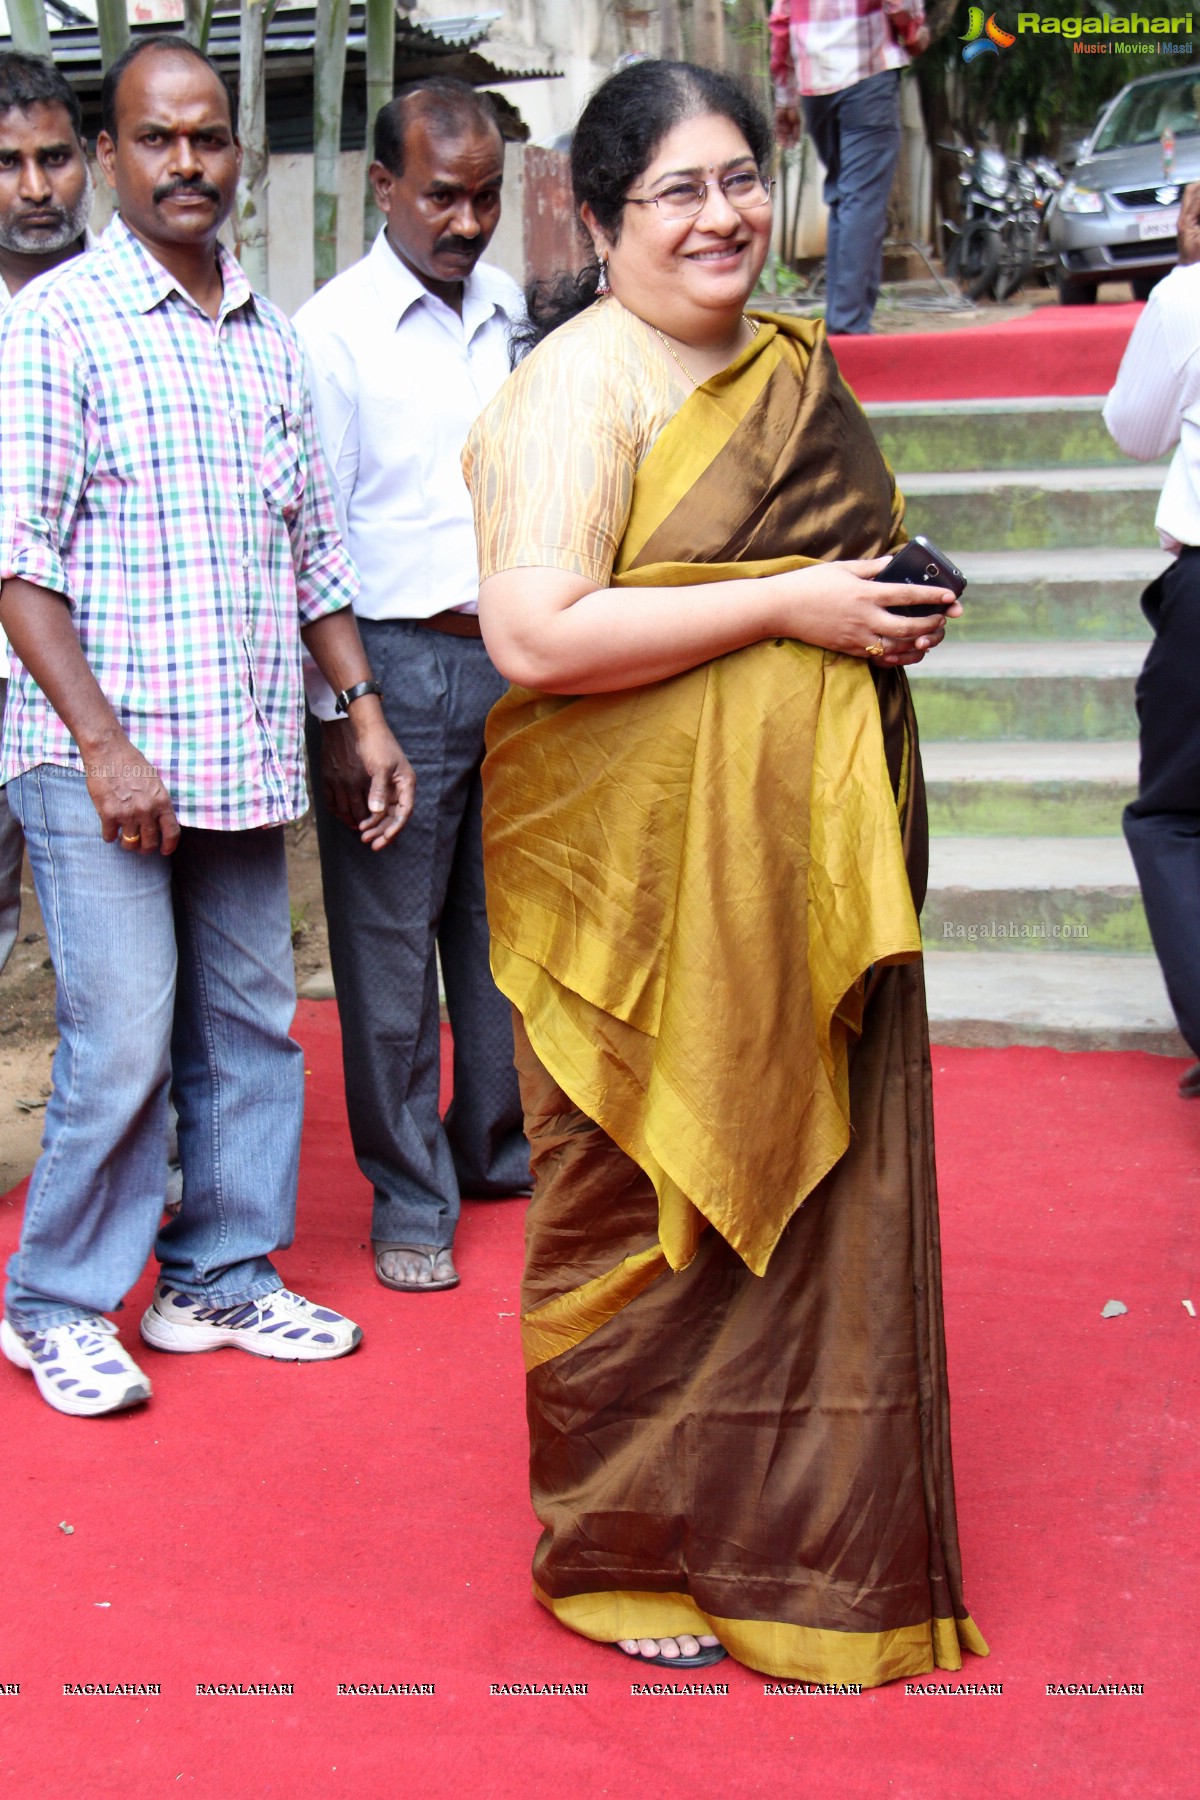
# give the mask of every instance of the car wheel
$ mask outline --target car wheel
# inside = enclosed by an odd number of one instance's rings
[[[1056,276],[1056,284],[1059,302],[1063,306],[1093,305],[1097,299],[1097,284],[1077,284],[1070,281],[1060,272]]]
[[[1149,299],[1151,293],[1161,279],[1162,275],[1131,277],[1130,284],[1134,299],[1140,301],[1145,301]]]

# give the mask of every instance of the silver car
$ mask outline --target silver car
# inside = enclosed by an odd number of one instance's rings
[[[1054,269],[1060,302],[1067,305],[1092,303],[1102,281],[1129,280],[1136,298],[1145,299],[1156,281],[1175,265],[1178,202],[1185,184],[1200,178],[1200,71],[1195,66],[1129,83],[1105,108],[1047,216],[1047,237],[1054,254]]]

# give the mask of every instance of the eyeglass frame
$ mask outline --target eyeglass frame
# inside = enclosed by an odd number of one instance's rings
[[[725,192],[725,183],[751,171],[747,170],[733,170],[716,182],[703,181],[687,184],[700,191],[700,198],[694,212],[674,214],[677,219],[695,218],[703,211],[710,189],[715,185],[720,189],[723,198],[740,214],[769,203],[777,183],[775,178],[762,176],[757,169],[753,172],[764,190],[763,198],[752,202],[749,206],[739,207]],[[651,197],[626,196],[621,204],[658,207],[659,201],[666,197],[665,193]]]

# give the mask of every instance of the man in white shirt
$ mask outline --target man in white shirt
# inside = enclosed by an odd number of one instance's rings
[[[363,583],[355,608],[387,714],[417,773],[417,799],[407,828],[387,859],[364,850],[355,829],[366,795],[351,736],[335,716],[330,693],[310,677],[310,751],[332,964],[341,1020],[348,1113],[357,1160],[374,1189],[372,1242],[377,1278],[400,1291],[428,1291],[458,1284],[451,1252],[461,1196],[498,1197],[529,1190],[529,1165],[515,1072],[510,1008],[491,980],[482,869],[480,772],[486,716],[506,685],[489,660],[479,632],[477,559],[470,504],[459,461],[469,427],[508,375],[508,331],[521,312],[520,290],[506,274],[479,261],[499,222],[504,144],[490,103],[465,83],[438,76],[403,88],[376,120],[371,181],[386,224],[366,258],[323,288],[295,317],[310,361],[315,407],[344,517],[345,538]],[[439,949],[454,1042],[454,1098],[443,1125],[438,1112],[440,1045],[437,958]]]
[[[86,226],[92,202],[92,186],[83,139],[80,106],[71,87],[49,61],[15,52],[0,53],[0,317],[12,298],[33,279],[79,254],[86,246]],[[17,936],[24,837],[0,787],[0,970],[4,967]],[[0,630],[0,732],[3,726],[9,671],[6,639]]]
[[[1200,1059],[1200,707],[1197,670],[1200,665],[1200,232],[1200,186],[1188,188],[1181,207],[1179,230],[1180,265],[1155,287],[1135,328],[1104,410],[1105,423],[1123,452],[1152,461],[1176,445],[1155,518],[1161,540],[1176,559],[1144,593],[1141,604],[1156,633],[1137,685],[1140,756],[1139,792],[1124,814],[1124,830],[1138,872],[1148,923],[1180,1030],[1194,1054]],[[1178,1084],[1183,1097],[1200,1097],[1200,1060]]]

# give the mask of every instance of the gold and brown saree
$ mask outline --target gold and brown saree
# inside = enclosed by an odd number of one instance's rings
[[[518,1059],[535,1173],[522,1301],[535,1510],[545,1527],[534,1560],[535,1594],[563,1623],[596,1640],[713,1632],[737,1659],[777,1677],[870,1684],[961,1664],[960,1646],[986,1652],[962,1600],[949,1441],[927,1032],[917,917],[925,871],[925,814],[913,716],[904,675],[784,639],[756,645],[645,689],[569,699],[513,690],[492,714],[485,774],[485,848],[495,976],[517,1010]],[[880,553],[903,536],[893,481],[817,327],[767,319],[750,350],[684,402],[640,465],[614,586],[682,584]]]

